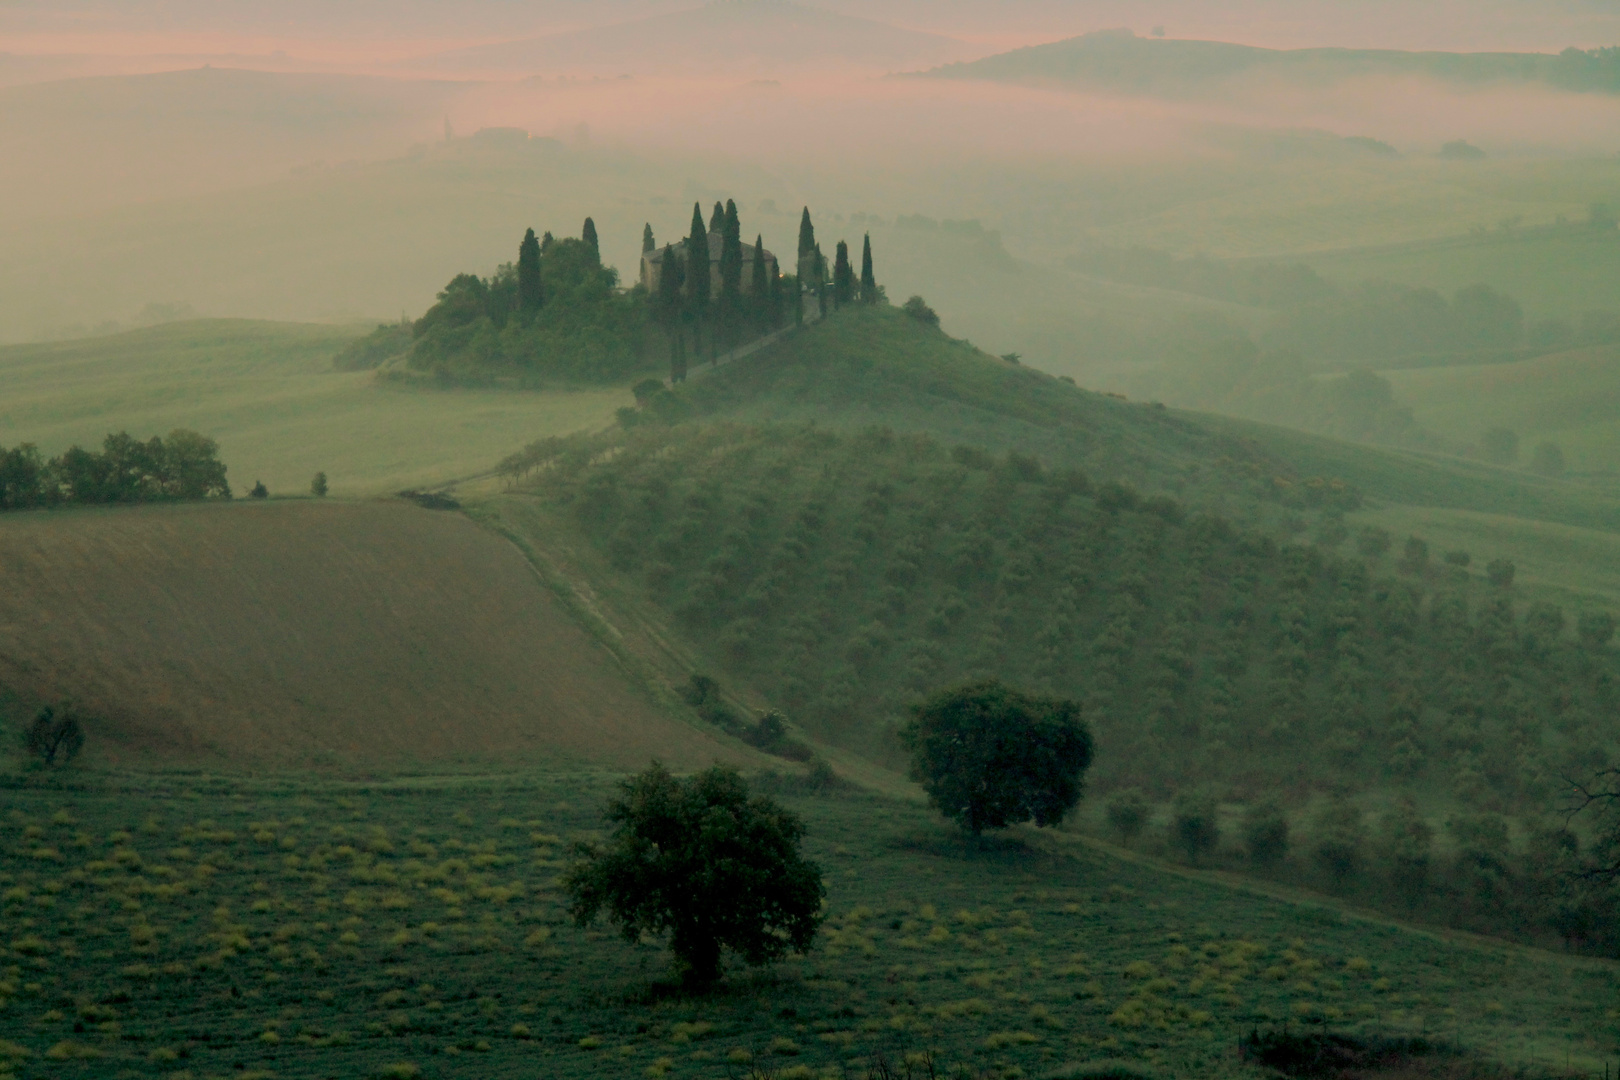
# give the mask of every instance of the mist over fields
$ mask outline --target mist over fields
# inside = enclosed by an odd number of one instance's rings
[[[1620,6],[1595,0],[0,0],[0,790],[0,1080],[250,1077],[962,1080],[1591,1079],[1620,1049]],[[716,910],[794,885],[795,931],[660,921],[701,877]],[[638,813],[709,815],[642,844]],[[686,859],[666,881],[602,882],[664,859]]]

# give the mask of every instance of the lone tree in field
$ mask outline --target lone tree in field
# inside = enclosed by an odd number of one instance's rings
[[[71,761],[83,748],[85,737],[81,722],[66,708],[60,716],[49,706],[40,710],[27,731],[25,741],[29,755],[38,758],[48,767]]]
[[[912,752],[911,777],[923,785],[933,806],[974,834],[1032,820],[1039,826],[1056,826],[1082,797],[1084,774],[1093,757],[1093,741],[1077,702],[1027,695],[993,680],[944,691],[916,706],[902,735]]]
[[[765,796],[752,797],[737,770],[719,765],[683,781],[655,762],[648,770],[622,783],[622,796],[609,803],[605,815],[615,828],[607,845],[576,844],[577,861],[563,879],[573,917],[583,927],[605,912],[631,943],[647,933],[668,935],[679,973],[688,986],[705,986],[720,978],[722,949],[730,949],[754,967],[809,948],[820,924],[824,892],[819,868],[799,854],[804,827],[799,817]]]
[[[328,494],[329,490],[328,478],[324,471],[319,471],[314,476],[311,483],[311,493],[314,497],[323,498]]]

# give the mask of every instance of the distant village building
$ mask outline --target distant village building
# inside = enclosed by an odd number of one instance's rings
[[[642,254],[640,282],[650,295],[658,295],[666,249],[660,247]],[[711,296],[718,296],[721,289],[720,269],[724,240],[719,231],[708,233]],[[742,247],[741,289],[744,294],[752,293],[753,246],[745,243]],[[768,280],[774,279],[778,271],[778,261],[773,253],[766,249],[764,256]],[[687,258],[687,249],[684,240],[674,244],[671,250],[675,258],[684,262]],[[691,281],[690,268],[686,280]]]

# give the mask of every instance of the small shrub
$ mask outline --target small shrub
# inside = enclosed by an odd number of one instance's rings
[[[255,499],[267,499],[269,495],[267,487],[260,481],[256,481],[249,493],[249,497]]]
[[[26,733],[25,742],[29,755],[40,759],[46,767],[67,763],[74,759],[83,748],[85,737],[82,725],[75,715],[65,709],[60,715],[50,707],[44,707],[36,716]]]
[[[937,328],[940,324],[940,317],[927,303],[921,295],[913,295],[902,306],[902,311],[909,317],[925,325]]]

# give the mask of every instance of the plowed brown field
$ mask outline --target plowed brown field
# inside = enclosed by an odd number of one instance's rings
[[[428,511],[404,503],[273,502],[12,513],[0,518],[0,680],[28,699],[72,699],[92,721],[87,753],[111,762],[159,759],[281,767],[329,764],[341,768],[574,762],[637,768],[656,755],[677,768],[746,756],[661,710],[539,582],[517,549],[458,514]]]

